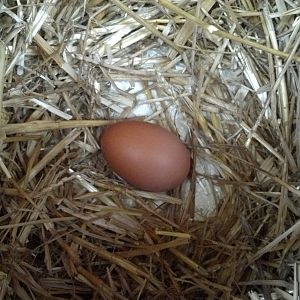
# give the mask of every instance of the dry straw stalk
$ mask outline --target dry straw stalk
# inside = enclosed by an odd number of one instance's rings
[[[300,104],[299,1],[282,0],[262,1],[179,0],[135,1],[130,0],[44,1],[18,1],[2,0],[0,6],[0,292],[0,299],[242,299],[296,299],[299,295],[299,230]],[[129,118],[157,123],[178,135],[191,151],[192,165],[188,179],[179,187],[166,193],[152,193],[135,189],[111,171],[101,153],[98,139],[106,125]]]

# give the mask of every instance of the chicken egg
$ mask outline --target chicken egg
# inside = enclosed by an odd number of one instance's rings
[[[180,185],[186,178],[189,172],[190,166],[190,154],[188,150],[178,137],[166,129],[151,123],[140,121],[122,121],[114,124],[106,128],[100,138],[100,143],[103,155],[111,169],[129,184],[141,190],[156,192],[161,192],[170,190]]]

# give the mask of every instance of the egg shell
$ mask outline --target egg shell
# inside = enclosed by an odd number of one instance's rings
[[[190,154],[188,150],[178,137],[169,131],[157,125],[141,121],[130,121],[118,122],[106,128],[100,138],[100,142],[103,155],[111,169],[128,183],[136,188],[147,191],[158,192],[167,191],[176,187],[182,183],[186,178],[189,172],[190,166]]]

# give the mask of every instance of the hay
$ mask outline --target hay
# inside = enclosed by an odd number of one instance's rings
[[[300,36],[299,1],[282,0],[270,1],[165,0],[153,1],[98,0],[80,1],[17,1],[3,0],[0,4],[0,219],[0,299],[276,299],[299,299],[299,252],[300,208],[299,203],[300,125],[298,116],[300,104],[299,51]],[[153,193],[135,190],[110,171],[99,150],[98,139],[103,127],[117,120],[135,118],[157,123],[178,134],[191,150],[193,161],[190,177],[182,186],[168,193]]]

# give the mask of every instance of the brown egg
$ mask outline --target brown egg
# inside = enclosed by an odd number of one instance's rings
[[[104,157],[113,171],[130,184],[135,187],[142,190],[157,192],[167,191],[180,185],[188,175],[190,167],[190,153],[180,139],[170,132],[160,126],[140,121],[123,121],[110,126],[105,130],[101,137],[101,146]]]

